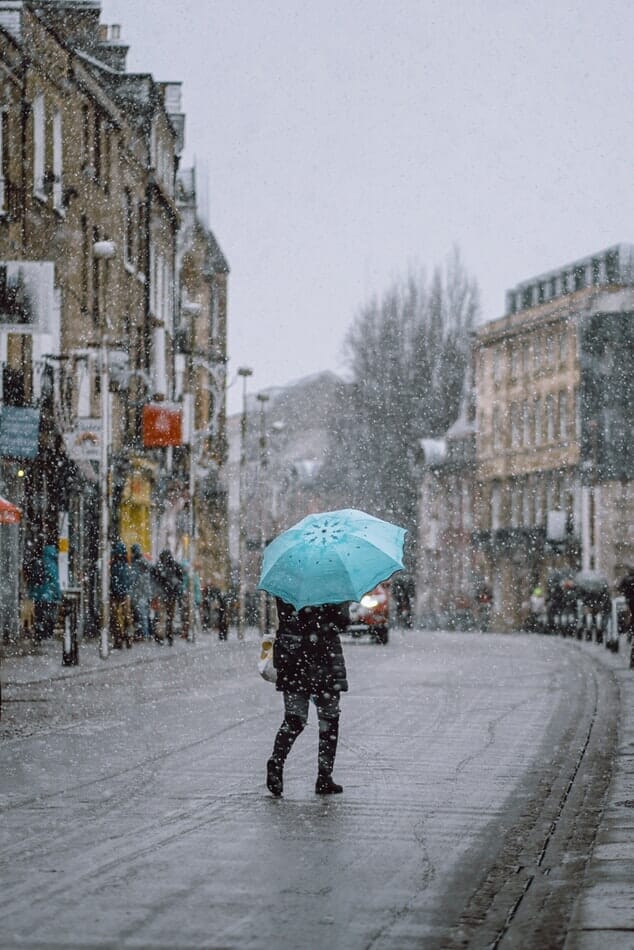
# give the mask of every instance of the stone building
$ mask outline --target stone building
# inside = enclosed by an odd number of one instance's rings
[[[178,316],[176,348],[175,396],[187,406],[185,430],[193,437],[180,460],[183,469],[193,465],[192,484],[194,495],[194,524],[196,528],[195,562],[204,585],[227,590],[230,580],[226,472],[227,450],[226,417],[227,303],[229,265],[213,233],[202,220],[196,189],[196,169],[179,170],[177,181],[177,203],[181,221],[177,240]],[[181,538],[188,536],[186,530],[178,532]],[[183,550],[184,556],[189,557],[189,550]]]
[[[176,174],[185,136],[179,83],[159,83],[149,74],[128,74],[120,27],[100,24],[101,5],[95,0],[0,0],[0,359],[0,490],[22,508],[25,551],[33,539],[64,540],[66,586],[83,588],[85,629],[95,629],[99,597],[98,557],[100,482],[100,439],[107,433],[111,532],[155,555],[165,543],[175,544],[174,526],[189,488],[182,460],[182,405],[177,380],[181,310],[177,256],[181,212],[176,201]],[[208,314],[215,313],[217,338],[198,348],[196,358],[224,357],[226,346],[226,264],[212,234],[208,235],[206,254],[198,255],[183,278],[189,288],[200,279],[209,289]],[[176,419],[179,423],[173,445],[147,438],[148,406],[159,420]],[[222,456],[224,400],[222,383],[212,412],[217,423],[207,453],[216,460]],[[200,388],[196,403],[202,428],[211,414],[203,377],[196,371],[193,384]],[[105,399],[109,425],[102,425],[104,353],[110,382]],[[197,278],[196,266],[213,272]],[[21,432],[24,445],[14,445]]]
[[[474,544],[493,586],[496,624],[504,630],[516,627],[532,585],[545,582],[549,568],[560,567],[601,571],[613,584],[634,559],[634,447],[634,248],[620,245],[524,282],[508,293],[505,315],[482,326],[477,333],[474,354],[476,414],[476,500]]]

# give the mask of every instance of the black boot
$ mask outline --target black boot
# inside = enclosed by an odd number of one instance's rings
[[[276,797],[281,797],[283,790],[283,769],[286,758],[294,742],[305,726],[298,716],[286,716],[276,735],[272,755],[267,764],[267,789]]]
[[[274,797],[281,797],[283,790],[283,764],[271,757],[267,762],[267,780],[266,784],[268,789]]]
[[[339,794],[343,792],[343,787],[334,781],[330,775],[325,775],[319,774],[315,786],[315,793],[321,795]]]
[[[338,741],[339,718],[320,719],[319,726],[318,775],[315,787],[315,793],[321,795],[338,794],[343,791],[343,787],[333,781],[332,776]]]

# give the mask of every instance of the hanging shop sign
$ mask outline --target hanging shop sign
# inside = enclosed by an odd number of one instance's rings
[[[150,403],[143,407],[142,427],[143,435],[143,445],[147,448],[178,446],[182,445],[182,411],[180,407],[164,403]]]
[[[5,406],[0,411],[0,457],[33,459],[38,455],[40,409],[28,407],[15,407]]]

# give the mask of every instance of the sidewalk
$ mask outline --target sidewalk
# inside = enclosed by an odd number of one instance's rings
[[[63,666],[62,661],[63,648],[61,639],[55,638],[36,645],[31,640],[24,640],[14,643],[0,645],[0,681],[2,685],[50,682],[67,679],[89,672],[105,671],[113,666],[126,666],[142,663],[161,661],[174,656],[184,649],[190,651],[213,643],[222,645],[215,630],[208,632],[203,631],[193,644],[176,635],[172,648],[166,644],[162,646],[153,641],[135,641],[131,648],[110,649],[107,659],[102,659],[99,652],[100,638],[80,640],[78,655],[80,664],[73,666]],[[257,642],[259,634],[256,628],[245,628],[244,641]],[[237,628],[230,628],[228,642],[237,640]]]
[[[582,890],[577,900],[565,946],[566,950],[634,950],[634,670],[629,669],[630,645],[621,637],[621,653],[614,655],[599,645],[587,644],[580,645],[612,669],[618,685],[620,698],[619,707],[618,740],[615,763],[604,810],[586,873]]]

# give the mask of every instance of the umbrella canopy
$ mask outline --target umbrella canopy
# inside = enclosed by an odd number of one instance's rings
[[[366,593],[404,567],[402,559],[405,529],[356,509],[345,509],[310,515],[279,535],[265,548],[259,587],[299,609],[306,606],[359,600]]]
[[[21,517],[21,512],[19,508],[0,496],[0,524],[19,524]]]

